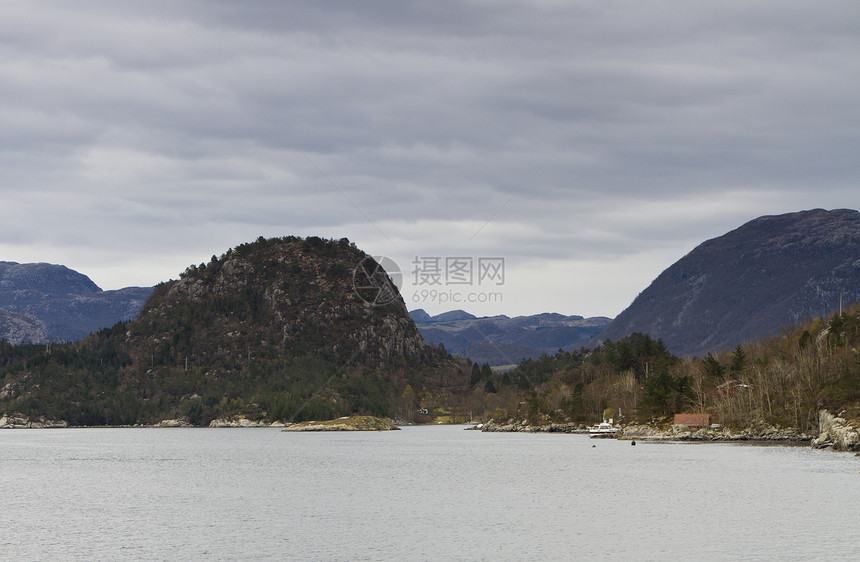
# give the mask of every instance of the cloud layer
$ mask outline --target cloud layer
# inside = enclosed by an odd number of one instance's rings
[[[860,143],[860,7],[855,3],[724,2],[709,6],[679,2],[401,2],[251,3],[186,1],[131,3],[90,0],[83,2],[13,2],[0,5],[0,260],[60,262],[89,275],[103,288],[153,284],[256,236],[309,235],[351,239],[368,252],[392,257],[408,275],[403,294],[411,307],[439,311],[459,307],[417,299],[407,271],[415,256],[502,256],[507,260],[502,302],[461,306],[478,314],[555,312],[615,316],[662,270],[698,244],[757,216],[813,208],[860,207],[857,147]]]

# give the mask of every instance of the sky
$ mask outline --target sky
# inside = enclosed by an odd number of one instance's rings
[[[0,5],[0,261],[60,263],[87,275],[103,289],[155,285],[257,236],[347,237],[368,254],[385,257],[400,270],[406,306],[435,313],[462,308],[476,315],[557,313],[615,317],[666,268],[704,241],[723,234],[756,217],[815,208],[860,208],[860,2],[512,1],[285,2],[80,0],[75,2],[12,1]]]

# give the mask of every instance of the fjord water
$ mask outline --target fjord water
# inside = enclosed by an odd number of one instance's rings
[[[561,434],[487,434],[444,425],[375,433],[285,433],[275,429],[84,429],[0,431],[0,510],[4,519],[0,557],[5,560],[563,560],[621,557],[639,560],[692,558],[720,560],[858,559],[860,555],[860,459],[852,455],[797,447],[625,442]]]

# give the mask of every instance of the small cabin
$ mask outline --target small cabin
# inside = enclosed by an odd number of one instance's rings
[[[710,414],[675,414],[674,419],[674,425],[682,425],[694,429],[707,428],[711,426],[711,418]]]

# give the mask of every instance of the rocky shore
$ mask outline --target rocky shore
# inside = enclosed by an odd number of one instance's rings
[[[285,424],[281,422],[270,422],[263,420],[251,420],[243,416],[232,416],[234,417],[219,418],[212,420],[209,425],[210,428],[246,428],[269,427],[285,427]]]
[[[588,429],[585,425],[573,423],[555,423],[539,425],[530,425],[527,420],[519,420],[511,419],[501,422],[491,419],[482,426],[480,431],[489,432],[527,432],[532,433],[539,432],[562,433],[588,433]]]
[[[66,421],[49,420],[41,416],[32,419],[25,415],[20,413],[13,413],[0,417],[0,429],[20,429],[31,428],[35,429],[48,428],[64,428],[69,426]]]
[[[680,425],[674,425],[667,428],[663,428],[650,425],[632,425],[624,426],[618,435],[618,439],[625,440],[660,441],[712,441],[716,442],[753,441],[791,443],[807,443],[811,441],[812,436],[792,428],[779,427],[766,424],[759,424],[741,429],[721,428],[707,428],[695,429]]]
[[[841,416],[835,416],[826,410],[819,411],[819,436],[812,441],[813,448],[827,448],[831,447],[835,450],[840,451],[860,451],[860,431],[848,422]]]
[[[794,443],[807,443],[812,440],[812,436],[792,428],[784,428],[763,424],[741,429],[718,428],[692,429],[686,426],[672,426],[645,424],[629,424],[620,426],[620,431],[616,434],[601,435],[598,437],[626,440],[663,441],[752,441]],[[539,425],[531,425],[525,420],[512,419],[502,422],[490,419],[480,430],[490,432],[506,432],[589,433],[587,426],[573,423],[555,423]]]
[[[351,416],[333,420],[319,421],[310,421],[297,423],[284,428],[283,431],[373,431],[396,430],[400,429],[392,420],[369,416]]]
[[[49,420],[43,417],[31,418],[20,413],[0,415],[0,429],[33,429],[64,428],[71,427],[65,420]],[[234,416],[212,420],[208,427],[213,428],[230,428],[285,427],[284,422],[255,421],[242,416]],[[130,427],[141,428],[145,427],[160,428],[185,428],[196,427],[185,418],[177,418],[173,419],[165,419],[151,425],[137,424],[130,426],[111,426],[114,427]],[[95,426],[99,427],[109,427],[107,426]]]

